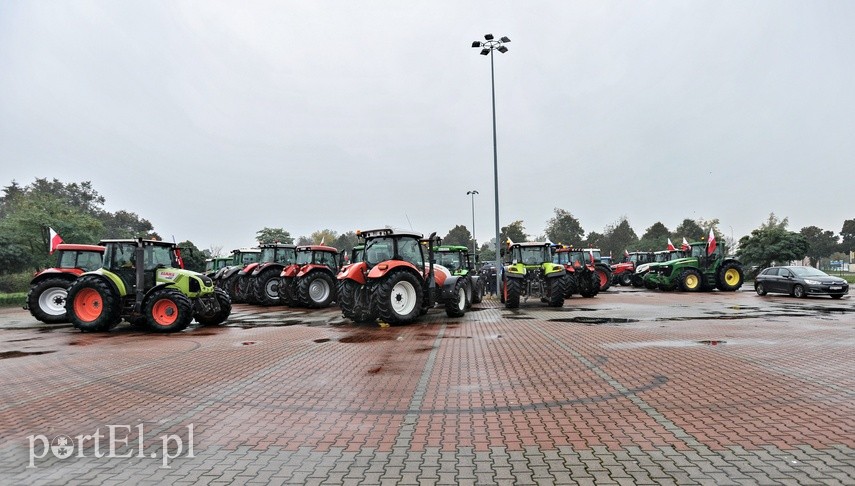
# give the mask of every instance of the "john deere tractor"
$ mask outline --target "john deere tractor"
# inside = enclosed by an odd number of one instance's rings
[[[563,265],[566,271],[565,279],[565,298],[569,298],[574,294],[579,293],[582,297],[589,298],[594,297],[600,292],[600,274],[597,272],[595,259],[592,255],[579,251],[567,246],[558,244],[553,246],[553,263]]]
[[[470,257],[468,247],[460,245],[442,245],[434,248],[434,254],[437,264],[446,267],[453,275],[462,277],[468,280],[468,286],[472,291],[470,303],[478,303],[482,302],[485,291],[485,283],[483,278],[474,271],[474,264]]]
[[[66,305],[67,289],[78,277],[86,272],[100,268],[104,250],[103,246],[76,244],[59,244],[56,249],[56,266],[38,272],[30,282],[30,287],[24,307],[37,319],[46,323],[54,323],[67,322]]]
[[[553,262],[552,244],[547,242],[512,243],[505,253],[505,264],[503,270],[500,298],[507,308],[519,308],[521,298],[524,302],[531,298],[538,298],[551,307],[562,307],[564,302],[567,282],[565,266]]]
[[[410,231],[385,228],[356,232],[364,244],[361,261],[343,267],[337,276],[339,301],[344,317],[359,322],[366,322],[378,319],[390,324],[400,324],[413,322],[436,304],[443,305],[448,317],[462,317],[469,306],[468,297],[471,291],[465,278],[453,275],[444,267],[434,264],[433,246],[440,244],[434,232],[425,240],[422,234]]]
[[[725,249],[723,244],[716,246],[713,252],[709,254],[707,242],[702,241],[690,243],[690,256],[651,266],[650,272],[644,278],[645,286],[651,287],[655,286],[662,290],[673,290],[677,289],[688,292],[705,291],[716,289],[723,291],[734,291],[740,288],[744,280],[743,268],[740,262],[725,255]]]
[[[105,247],[102,268],[81,275],[69,289],[65,308],[73,326],[83,331],[108,331],[124,319],[135,325],[145,324],[149,329],[159,332],[175,332],[186,328],[194,318],[202,325],[216,325],[225,321],[231,313],[230,299],[223,290],[215,288],[211,279],[202,274],[178,268],[174,243],[139,239],[102,240],[99,244]]]
[[[689,250],[675,249],[673,250],[664,250],[654,252],[652,261],[638,265],[632,277],[631,284],[635,287],[645,287],[649,289],[657,289],[657,282],[647,276],[652,276],[651,271],[655,268],[666,262],[684,258],[689,255]]]

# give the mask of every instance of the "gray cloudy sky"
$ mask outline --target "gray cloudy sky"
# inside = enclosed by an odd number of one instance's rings
[[[487,32],[510,37],[509,53],[495,57],[501,224],[522,219],[529,235],[541,235],[556,206],[573,212],[586,231],[599,231],[624,215],[639,234],[658,220],[673,230],[684,218],[721,218],[720,231],[740,236],[759,226],[771,212],[790,219],[791,230],[812,224],[838,232],[844,220],[855,217],[851,202],[855,141],[855,2],[794,1],[429,1],[84,1],[40,2],[10,0],[0,4],[0,185],[55,177],[65,182],[91,180],[112,211],[126,208],[150,220],[161,235],[227,249],[251,244],[261,227],[283,227],[296,237],[326,227],[339,232],[388,225],[444,234],[456,224],[471,225],[470,189],[475,189],[476,235],[483,242],[494,234],[490,61],[469,46]]]

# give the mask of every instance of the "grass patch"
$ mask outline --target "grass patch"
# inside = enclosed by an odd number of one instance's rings
[[[21,307],[25,303],[27,292],[21,292],[19,293],[0,293],[0,307],[15,307],[13,306]]]

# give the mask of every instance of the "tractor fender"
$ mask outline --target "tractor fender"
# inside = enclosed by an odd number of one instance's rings
[[[243,267],[238,266],[234,266],[232,267],[227,267],[223,269],[223,273],[220,276],[220,278],[225,279],[237,274],[241,271]]]
[[[313,271],[318,270],[325,271],[330,271],[329,267],[325,265],[319,264],[308,264],[299,268],[299,270],[296,276],[298,277],[302,277]]]
[[[366,274],[367,264],[364,262],[360,262],[343,267],[336,277],[339,280],[352,280],[362,285],[366,284]]]
[[[259,264],[257,263],[253,263],[246,265],[243,269],[239,271],[239,275],[248,275],[252,274],[252,273]]]
[[[269,268],[277,268],[281,271],[284,267],[284,265],[279,263],[273,262],[266,262],[259,264],[252,270],[251,275],[256,276],[263,271]]]
[[[442,291],[441,294],[441,299],[444,303],[450,299],[454,299],[457,298],[454,292],[457,282],[464,277],[458,276],[450,276],[445,279],[441,286]],[[472,292],[471,288],[468,292]]]
[[[503,268],[503,274],[508,278],[524,278],[527,272],[525,266],[521,265],[511,265]]]
[[[565,268],[561,265],[555,264],[547,264],[543,266],[544,272],[545,277],[549,278],[560,277],[565,276],[566,272]]]
[[[212,277],[210,277],[214,280],[218,280],[221,279],[228,269],[228,267],[223,267],[216,271]]]
[[[285,278],[292,278],[296,276],[300,268],[300,266],[296,264],[290,264],[283,267],[280,273],[280,277]]]
[[[54,268],[50,268],[40,272],[34,276],[29,285],[34,285],[48,278],[64,278],[71,282],[84,273],[83,270],[76,268],[62,269]]]
[[[419,275],[421,279],[424,279],[424,272],[417,268],[416,266],[409,262],[398,260],[390,260],[378,264],[369,270],[367,277],[373,279],[381,278],[393,270],[404,268],[409,269]]]
[[[175,282],[163,282],[157,284],[146,292],[145,293],[141,302],[137,303],[139,305],[139,309],[135,309],[138,311],[144,307],[144,303],[148,301],[149,297],[155,292],[166,287],[175,286]]]
[[[508,272],[503,272],[503,275],[509,279],[524,279],[525,277],[525,273],[519,273],[507,271]]]

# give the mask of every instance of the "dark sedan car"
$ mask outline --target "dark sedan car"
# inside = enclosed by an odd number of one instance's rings
[[[785,293],[799,298],[811,295],[828,295],[837,300],[848,293],[849,286],[846,280],[832,276],[812,267],[798,266],[767,267],[756,277],[754,285],[758,295],[762,296],[768,293]]]

